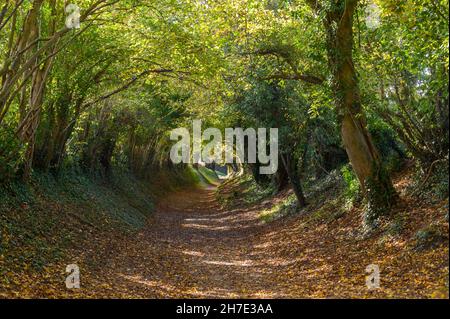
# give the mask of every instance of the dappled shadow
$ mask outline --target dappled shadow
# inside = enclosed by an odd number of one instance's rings
[[[222,208],[216,200],[215,189],[197,189],[170,194],[160,205],[148,225],[139,235],[117,254],[115,260],[111,261],[115,273],[121,278],[123,287],[133,290],[134,295],[146,297],[167,298],[294,298],[376,297],[388,296],[395,291],[397,295],[402,294],[395,287],[395,283],[402,280],[403,276],[410,278],[426,277],[427,271],[411,257],[404,257],[403,247],[396,242],[383,244],[383,250],[377,249],[380,244],[376,239],[360,240],[352,234],[360,225],[360,215],[353,210],[336,220],[315,220],[315,215],[300,215],[264,224],[260,222],[259,215],[262,209],[271,203],[266,202],[247,207]],[[366,266],[376,262],[385,271],[384,288],[376,291],[368,290],[365,283]],[[325,206],[322,195],[309,209]],[[411,270],[404,270],[404,258],[412,259]],[[332,212],[333,206],[328,205],[326,209]],[[411,295],[410,291],[405,291],[404,295]],[[389,254],[389,259],[382,258]]]
[[[209,189],[174,193],[159,206],[157,212],[142,237],[142,247],[138,248],[140,254],[147,254],[150,260],[156,260],[153,264],[142,264],[142,258],[125,258],[131,262],[122,277],[145,289],[152,289],[163,297],[183,296],[188,297],[243,297],[260,298],[281,297],[286,298],[295,296],[288,294],[287,283],[282,280],[288,275],[292,267],[299,268],[297,273],[305,277],[313,276],[315,272],[332,268],[320,259],[311,260],[308,249],[301,256],[281,255],[284,251],[279,249],[277,241],[281,238],[279,229],[271,229],[260,224],[258,207],[228,210],[223,210],[216,201],[214,191]],[[293,231],[289,229],[282,232]]]
[[[273,274],[282,271],[282,268],[297,261],[276,257],[268,258],[267,254],[254,243],[263,229],[258,217],[258,212],[249,208],[224,211],[216,201],[215,190],[207,189],[172,193],[158,208],[149,225],[139,237],[139,242],[128,250],[122,252],[118,259],[125,260],[119,273],[120,278],[136,289],[144,291],[147,296],[160,297],[182,297],[197,298],[226,297],[233,298],[242,296],[256,298],[289,297],[282,287],[274,290]]]

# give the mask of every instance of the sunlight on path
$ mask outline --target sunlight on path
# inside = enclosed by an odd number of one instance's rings
[[[283,293],[272,291],[275,283],[266,276],[272,272],[271,267],[276,267],[287,262],[269,258],[263,263],[261,256],[251,253],[257,250],[253,242],[257,231],[261,227],[256,213],[243,210],[235,210],[231,213],[221,209],[215,199],[215,186],[191,191],[186,191],[172,194],[159,205],[157,211],[146,228],[139,237],[139,241],[129,244],[126,251],[122,251],[116,258],[123,260],[118,265],[126,265],[126,269],[117,270],[118,275],[136,290],[147,291],[149,297],[156,295],[160,297],[243,297],[283,297]]]

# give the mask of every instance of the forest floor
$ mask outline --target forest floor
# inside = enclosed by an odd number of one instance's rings
[[[448,250],[448,225],[442,212],[448,200],[431,205],[403,196],[393,212],[396,221],[401,217],[404,221],[400,234],[387,234],[383,225],[378,232],[365,237],[360,235],[361,217],[357,208],[333,218],[318,218],[316,214],[294,214],[268,223],[261,220],[261,211],[266,207],[271,207],[278,198],[262,201],[254,205],[237,204],[232,207],[222,205],[217,199],[216,186],[175,192],[166,196],[159,204],[142,230],[133,235],[112,237],[99,236],[75,249],[58,263],[48,266],[44,280],[41,274],[22,276],[16,292],[6,292],[2,296],[53,298],[57,297],[118,298],[235,298],[448,298],[449,255]],[[441,221],[432,227],[438,227],[445,236],[428,247],[417,248],[414,244],[416,232],[437,220]],[[81,288],[68,290],[64,286],[65,264],[78,263],[81,274]],[[380,272],[380,289],[369,289],[366,285],[366,267],[371,264],[379,265]],[[396,179],[396,189],[404,187],[407,177],[403,176]],[[222,188],[222,192],[232,192],[227,186]]]

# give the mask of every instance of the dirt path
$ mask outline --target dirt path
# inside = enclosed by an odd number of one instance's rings
[[[274,289],[275,283],[264,274],[274,271],[271,266],[263,262],[271,259],[255,253],[254,243],[261,228],[254,212],[246,210],[223,211],[216,201],[214,188],[173,193],[161,203],[146,228],[138,234],[135,241],[131,242],[118,253],[108,267],[115,270],[109,275],[121,278],[120,283],[127,295],[149,297],[284,297],[283,293]]]
[[[242,189],[228,183],[220,187],[222,198],[235,199],[227,201],[227,208],[222,208],[216,200],[216,188],[183,190],[164,197],[142,231],[129,235],[111,226],[112,231],[102,231],[91,225],[80,224],[68,225],[79,231],[79,238],[57,263],[46,265],[40,272],[31,268],[7,272],[7,286],[0,286],[0,297],[71,298],[318,298],[448,298],[449,253],[448,248],[448,222],[445,218],[448,200],[432,204],[406,195],[402,195],[391,214],[370,237],[361,236],[362,211],[357,206],[344,211],[332,189],[322,190],[315,196],[311,195],[306,210],[265,224],[261,224],[260,213],[282,202],[289,194],[288,190],[266,200],[250,205],[238,196]],[[66,266],[72,264],[79,265],[82,289],[67,289],[65,283],[67,277]],[[416,250],[417,233],[432,224],[435,235],[433,245]],[[370,265],[378,265],[380,272],[381,288],[369,290],[366,284],[366,268]],[[409,180],[406,175],[396,180],[396,187],[402,194]]]
[[[406,247],[410,236],[407,231],[403,238],[386,238],[380,242],[380,237],[358,240],[351,234],[361,226],[358,212],[351,212],[332,222],[320,222],[312,226],[304,221],[300,215],[262,225],[257,217],[263,206],[222,210],[215,197],[215,188],[185,191],[171,194],[160,204],[146,227],[134,237],[112,245],[108,258],[101,256],[98,270],[90,269],[97,279],[84,281],[84,294],[95,297],[156,298],[218,298],[222,297],[261,298],[313,298],[434,297],[445,296],[448,274],[448,245],[419,253]],[[369,290],[366,285],[366,266],[377,263],[381,270],[381,289]],[[420,207],[413,214],[424,214]]]

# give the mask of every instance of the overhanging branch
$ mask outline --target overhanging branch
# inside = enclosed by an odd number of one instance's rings
[[[323,78],[312,75],[302,74],[287,74],[277,73],[279,74],[274,74],[270,76],[264,78],[262,79],[268,80],[275,79],[294,80],[298,80],[312,84],[319,85],[323,83],[324,79]]]

